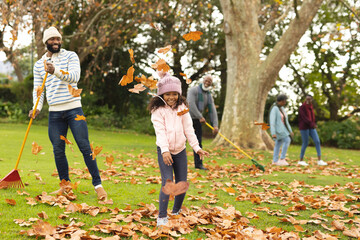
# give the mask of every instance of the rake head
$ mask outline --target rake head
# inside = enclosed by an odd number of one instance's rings
[[[19,174],[17,170],[15,169],[14,169],[6,176],[0,181],[0,189],[11,188],[24,188],[24,186],[22,182]]]
[[[265,172],[265,167],[264,166],[260,164],[256,161],[253,159],[251,159],[252,162],[256,167],[264,172]]]

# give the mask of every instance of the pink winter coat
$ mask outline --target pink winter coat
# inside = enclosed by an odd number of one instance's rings
[[[194,132],[192,120],[188,111],[184,114],[180,114],[183,110],[188,108],[183,104],[176,109],[173,109],[167,105],[159,108],[152,112],[151,119],[155,130],[156,136],[156,145],[161,148],[161,153],[168,152],[172,154],[177,154],[186,148],[186,139],[188,140],[189,144],[196,153],[201,149],[198,142],[197,138]]]

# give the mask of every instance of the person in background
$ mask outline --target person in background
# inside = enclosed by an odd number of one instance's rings
[[[65,152],[65,141],[60,138],[60,136],[66,137],[69,126],[82,154],[87,167],[92,177],[92,183],[99,200],[106,200],[107,194],[102,186],[99,171],[96,160],[92,158],[92,152],[89,141],[87,124],[85,120],[76,121],[77,115],[84,116],[82,108],[80,96],[73,96],[68,89],[69,84],[73,88],[77,89],[77,84],[80,79],[80,64],[78,56],[75,52],[65,50],[61,48],[62,36],[55,27],[50,27],[44,31],[43,38],[43,42],[48,51],[35,63],[33,71],[34,75],[34,79],[33,98],[34,106],[29,112],[29,117],[32,117],[34,111],[34,119],[38,116],[43,106],[44,98],[44,92],[41,93],[39,103],[36,110],[34,109],[37,98],[37,88],[41,85],[47,71],[48,75],[45,83],[46,97],[49,107],[48,134],[53,147],[53,151],[56,165],[60,180],[70,181],[69,174],[69,167]],[[53,193],[62,194],[65,190],[61,187],[58,191]],[[46,61],[46,67],[44,67],[44,61]]]
[[[213,98],[210,91],[212,86],[213,80],[210,75],[206,75],[203,79],[203,82],[198,86],[193,87],[188,90],[187,96],[189,104],[190,113],[193,123],[193,127],[201,148],[202,146],[202,123],[205,123],[206,121],[203,115],[207,108],[209,113],[211,123],[214,129],[212,134],[217,134],[218,130],[218,120],[217,113],[214,102]],[[195,168],[204,170],[208,170],[203,166],[203,162],[200,158],[198,154],[194,151],[194,160]]]
[[[291,137],[293,137],[293,133],[290,125],[288,121],[288,117],[285,111],[284,107],[287,102],[287,96],[284,94],[279,94],[277,97],[277,101],[272,106],[270,112],[270,129],[271,135],[275,142],[274,150],[273,155],[273,164],[279,166],[285,166],[289,165],[285,159],[287,151],[291,141]],[[279,161],[279,153],[282,146],[281,156]]]
[[[299,109],[298,119],[299,121],[299,128],[301,135],[302,141],[302,145],[300,155],[300,161],[297,163],[302,166],[308,166],[304,159],[305,152],[309,142],[309,136],[312,138],[317,152],[318,160],[317,164],[320,166],[325,166],[328,164],[321,159],[321,153],[320,140],[316,130],[317,124],[316,126],[314,111],[312,103],[313,98],[309,93],[306,97],[304,102]]]

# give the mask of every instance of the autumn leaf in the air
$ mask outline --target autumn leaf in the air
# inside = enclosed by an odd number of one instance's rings
[[[158,24],[151,22],[150,25],[152,27],[156,30],[159,31],[161,31],[161,29],[158,25]]]
[[[43,148],[34,141],[32,144],[32,151],[31,149],[32,154],[37,155],[42,149]]]
[[[111,156],[106,156],[106,163],[110,166],[111,166],[113,161],[114,161],[114,159],[113,155],[109,155]]]
[[[86,121],[86,117],[83,115],[78,115],[77,113],[75,120],[77,121],[81,121],[82,120]]]
[[[128,49],[128,51],[130,55],[130,59],[133,64],[135,63],[134,54],[134,53],[133,49]]]
[[[82,91],[82,89],[77,89],[73,88],[69,83],[68,88],[68,89],[70,93],[73,97],[79,97]]]
[[[189,84],[193,81],[189,78],[186,77],[188,76],[184,73],[180,72],[180,75],[184,77],[185,77],[186,83]]]
[[[135,77],[135,81],[136,81],[143,84],[143,85],[147,87],[151,90],[156,89],[157,87],[157,80],[154,80],[152,76],[148,77],[150,78],[145,78],[147,77],[143,75],[139,78],[140,77]]]
[[[96,146],[94,150],[92,143],[91,145],[90,143],[91,150],[92,152],[91,156],[92,154],[92,158],[94,161],[96,157],[102,150],[103,149],[102,146],[98,147],[100,146]]]
[[[118,84],[119,85],[124,86],[132,82],[133,80],[133,75],[135,70],[133,66],[132,66],[127,70],[127,74],[122,77],[122,78]]]
[[[200,40],[201,36],[203,33],[199,31],[193,31],[191,32],[190,32],[186,34],[183,35],[183,37],[186,41],[190,41],[191,40],[196,41]]]
[[[65,137],[62,135],[60,135],[60,139],[65,141],[65,143],[69,146],[72,151],[73,151],[73,148],[71,146],[73,143]]]
[[[145,90],[146,89],[143,84],[139,83],[141,84],[138,84],[134,85],[134,88],[128,90],[133,93],[138,93]]]
[[[259,123],[255,121],[254,124],[257,125],[261,125],[262,126],[262,130],[266,130],[270,128],[268,124],[266,123]]]
[[[65,141],[66,144],[74,144],[72,142],[67,139],[67,138],[62,135],[60,135],[60,139]]]
[[[189,182],[181,181],[175,184],[174,182],[169,179],[168,178],[164,187],[162,187],[162,191],[167,195],[171,195],[176,196],[184,193],[188,190],[189,186]]]
[[[63,71],[64,70],[60,70],[61,73],[65,75],[69,75],[69,72]]]
[[[166,72],[170,70],[170,67],[169,67],[164,59],[159,59],[156,63],[151,65],[152,68],[158,70],[158,71],[162,71]]]
[[[189,110],[190,109],[186,108],[181,111],[177,112],[177,115],[180,116],[181,116],[189,112]]]
[[[36,88],[37,96],[38,97],[42,94],[43,90],[42,91],[41,86],[37,86]]]
[[[167,46],[158,50],[158,53],[163,53],[164,54],[168,52],[171,48],[172,46],[171,45],[167,45]]]

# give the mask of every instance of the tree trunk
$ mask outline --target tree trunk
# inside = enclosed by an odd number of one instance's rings
[[[307,29],[320,6],[323,0],[311,0],[303,1],[300,11],[298,11],[298,17],[293,19],[288,29],[283,35],[267,58],[263,62],[259,57],[261,52],[266,34],[260,28],[258,22],[258,14],[260,7],[260,1],[236,0],[221,0],[222,12],[224,16],[224,31],[226,35],[227,71],[227,84],[225,104],[220,131],[228,138],[238,145],[245,148],[267,149],[273,147],[273,143],[269,135],[265,133],[260,126],[254,125],[254,121],[263,122],[263,117],[265,104],[268,93],[274,85],[281,67],[285,64],[296,47],[298,42]],[[217,136],[215,143],[219,145],[225,143],[221,137]]]

